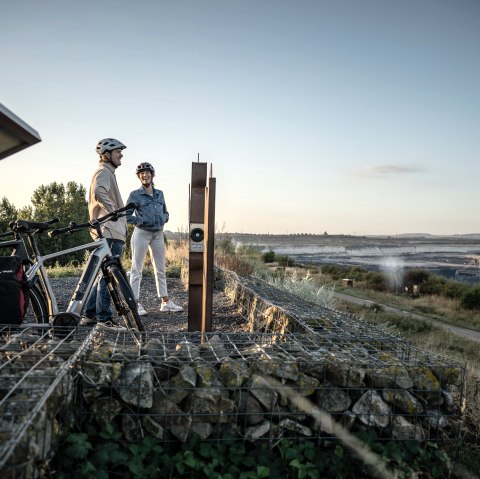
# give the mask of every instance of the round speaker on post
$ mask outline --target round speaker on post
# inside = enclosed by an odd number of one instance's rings
[[[203,241],[204,237],[204,230],[200,228],[193,228],[190,234],[191,240],[195,242],[199,242]]]

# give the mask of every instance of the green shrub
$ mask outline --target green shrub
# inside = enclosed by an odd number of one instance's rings
[[[462,299],[464,296],[471,288],[470,286],[456,281],[447,281],[444,288],[443,295],[448,298],[453,299]]]
[[[264,263],[273,263],[275,260],[275,255],[274,251],[271,250],[262,254],[262,259]]]
[[[430,273],[428,277],[424,283],[420,285],[419,290],[421,294],[433,295],[437,295],[441,296],[443,294],[447,280],[444,278]]]
[[[388,283],[386,278],[384,274],[374,272],[370,272],[366,278],[366,286],[376,291],[384,291],[388,290]]]
[[[410,291],[414,285],[420,286],[428,280],[430,273],[424,270],[420,269],[413,269],[407,270],[404,274],[404,285],[408,287]]]
[[[472,310],[476,309],[476,310],[480,309],[480,286],[476,286],[466,293],[461,300],[461,308]]]
[[[347,268],[344,267],[339,265],[322,265],[321,268],[321,272],[324,274],[332,276],[332,279],[337,280],[341,279],[346,277],[346,274]]]

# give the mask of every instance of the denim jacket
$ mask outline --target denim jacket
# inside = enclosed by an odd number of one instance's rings
[[[147,231],[157,231],[161,230],[164,224],[168,222],[169,216],[165,201],[163,191],[154,188],[153,197],[147,193],[143,187],[131,192],[126,203],[135,203],[135,210],[129,210],[127,213],[127,222]]]

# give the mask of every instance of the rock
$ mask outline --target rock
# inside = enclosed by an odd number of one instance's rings
[[[177,375],[170,380],[168,384],[169,389],[168,394],[170,400],[178,404],[185,398],[195,390],[197,376],[194,369],[188,365],[184,365],[180,370]]]
[[[345,411],[351,406],[352,401],[348,394],[343,389],[336,387],[331,383],[327,381],[315,392],[315,399],[316,405],[323,411],[331,413]]]
[[[245,432],[244,438],[250,442],[254,442],[262,437],[270,431],[271,427],[271,423],[268,421],[264,421],[263,423],[247,428]]]
[[[311,429],[297,422],[287,418],[282,420],[279,423],[279,427],[286,430],[291,431],[298,433],[303,436],[310,437],[312,436],[312,432]]]
[[[253,397],[247,390],[236,391],[233,397],[234,399],[236,413],[238,418],[237,421],[241,423],[245,423],[247,426],[256,425],[264,420],[264,410],[258,400]]]
[[[421,426],[417,424],[413,424],[406,419],[402,416],[394,416],[392,420],[392,435],[393,439],[398,440],[408,440],[423,441],[426,436],[425,432]]]
[[[352,411],[356,414],[358,419],[364,424],[371,427],[376,427],[385,428],[390,423],[391,417],[391,409],[382,399],[377,391],[373,390],[367,390],[361,397],[352,407]]]
[[[225,386],[230,389],[236,389],[243,385],[246,380],[250,377],[250,371],[247,364],[242,360],[226,360],[222,362],[219,371],[219,377]]]
[[[412,394],[408,391],[401,389],[386,389],[382,391],[382,397],[386,402],[395,406],[395,409],[399,408],[398,409],[410,415],[422,413],[424,409],[422,405],[418,399]]]
[[[246,386],[250,391],[253,396],[268,410],[273,409],[277,402],[278,396],[277,392],[273,390],[267,381],[262,377],[258,375],[253,375],[249,381],[248,385]]]
[[[133,361],[125,364],[118,379],[114,383],[114,387],[124,402],[129,405],[144,408],[151,408],[153,400],[153,367],[149,362],[139,361]]]

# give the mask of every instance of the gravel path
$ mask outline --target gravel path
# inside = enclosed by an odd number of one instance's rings
[[[188,332],[188,291],[179,279],[168,278],[167,283],[170,299],[185,309],[181,312],[160,312],[160,305],[161,301],[157,296],[154,278],[152,275],[144,275],[141,287],[140,301],[149,314],[141,317],[143,323],[147,331],[176,332]],[[212,326],[212,331],[220,331],[230,333],[245,331],[245,320],[239,313],[237,308],[223,292],[214,291],[213,299]],[[51,279],[52,286],[57,297],[60,311],[65,311],[71,296],[78,281],[77,277],[68,277],[64,278],[55,278]]]

